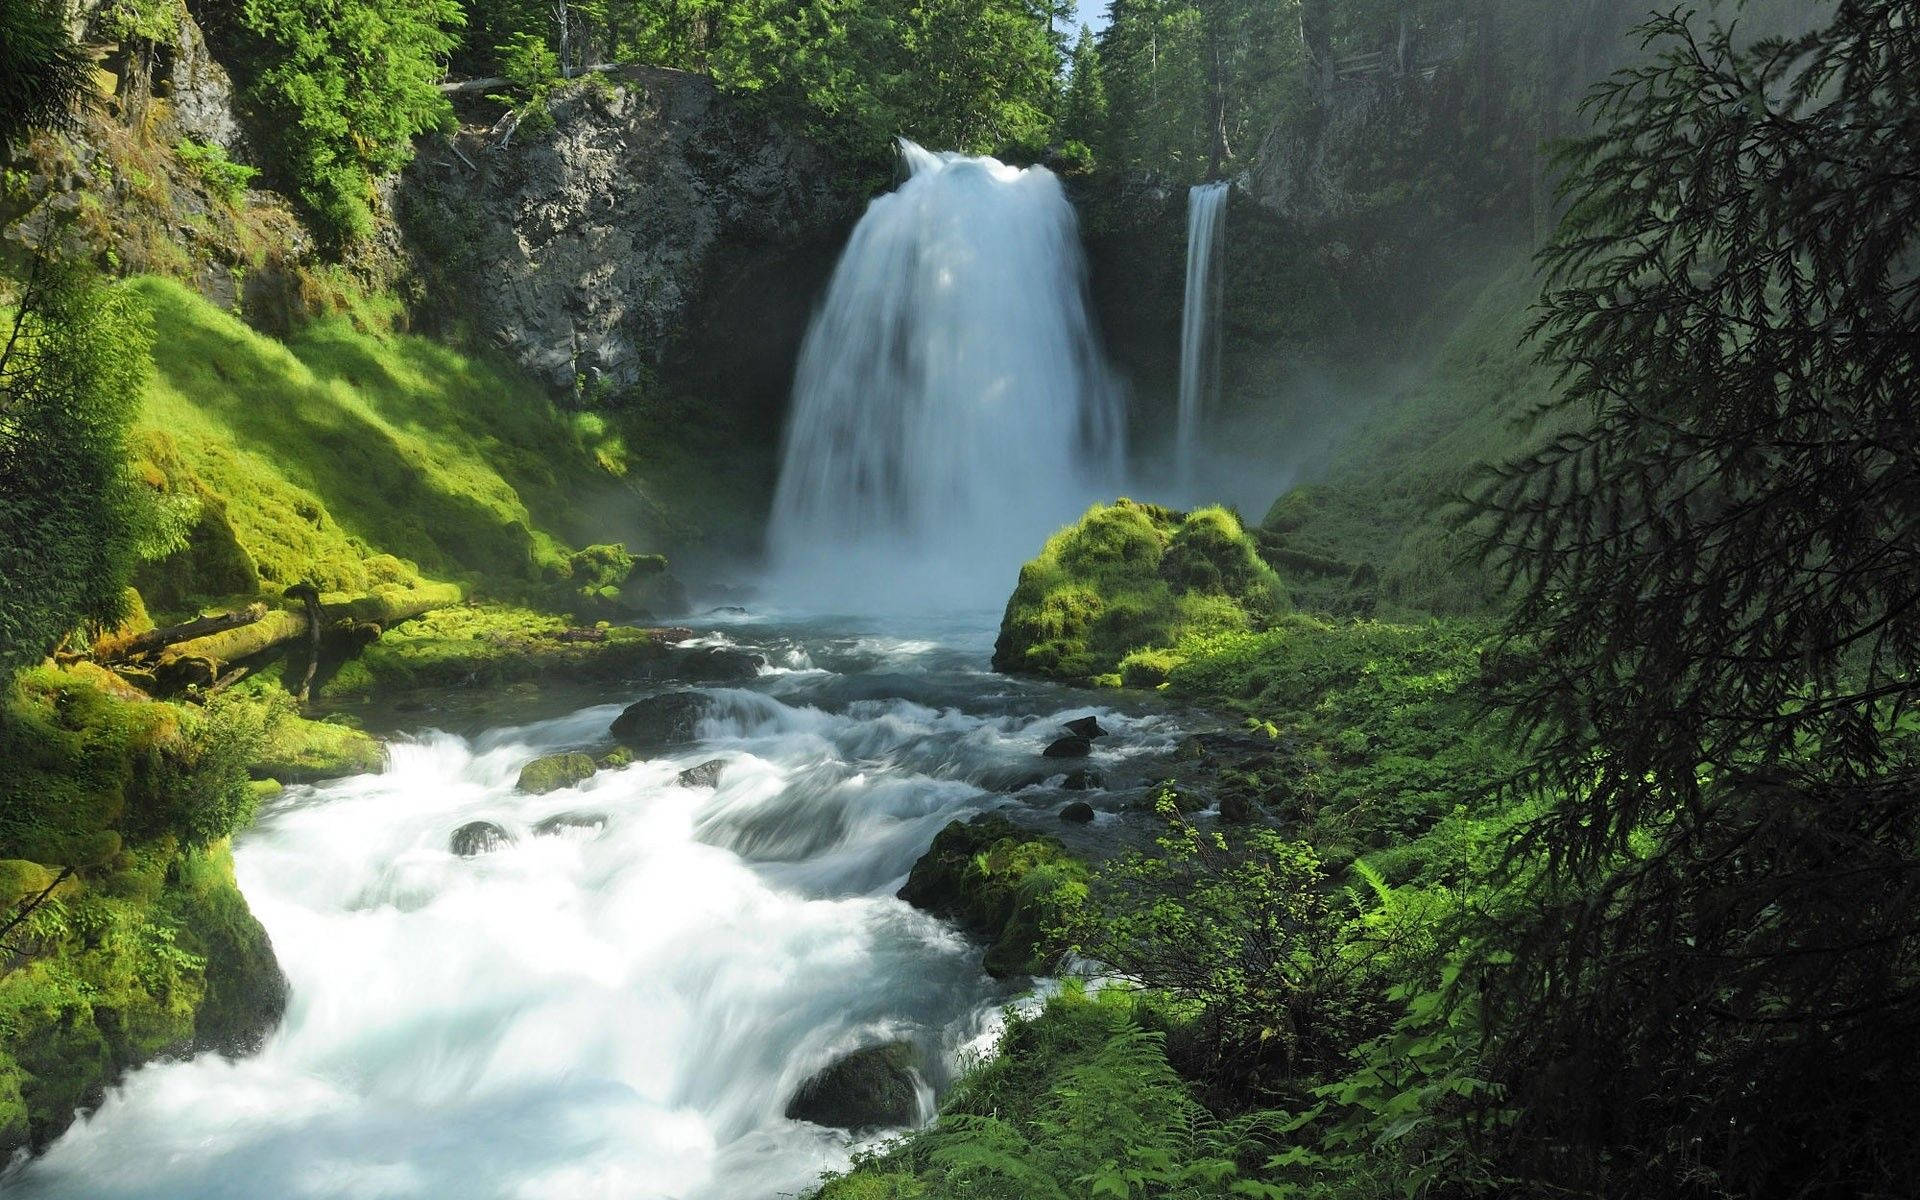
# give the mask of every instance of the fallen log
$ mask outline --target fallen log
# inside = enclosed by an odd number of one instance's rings
[[[235,611],[204,616],[182,623],[125,636],[104,638],[93,646],[92,657],[102,664],[125,661],[162,650],[177,643],[203,638],[218,633],[258,622],[268,615],[266,604],[256,603]]]
[[[313,623],[305,610],[274,609],[253,623],[169,646],[159,655],[158,668],[165,670],[175,664],[200,659],[220,667],[265,653],[297,638],[310,637]],[[343,620],[359,624],[370,623],[384,626],[461,603],[462,592],[456,584],[429,584],[414,588],[386,588],[361,597],[332,593],[320,598],[319,610],[322,624]]]

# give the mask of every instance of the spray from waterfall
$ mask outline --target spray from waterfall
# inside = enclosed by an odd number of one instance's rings
[[[1183,313],[1180,382],[1175,443],[1175,466],[1179,487],[1189,491],[1195,483],[1199,439],[1204,415],[1219,393],[1221,342],[1219,318],[1223,293],[1222,255],[1229,183],[1219,182],[1194,186],[1189,192],[1188,245]]]
[[[785,602],[897,609],[998,604],[1010,588],[1019,565],[1045,537],[1119,482],[1124,436],[1120,397],[1099,345],[1087,309],[1085,266],[1073,211],[1056,176],[1043,168],[1016,169],[993,159],[933,153],[902,142],[910,176],[899,189],[874,201],[851,237],[802,350],[769,539],[777,590]]]

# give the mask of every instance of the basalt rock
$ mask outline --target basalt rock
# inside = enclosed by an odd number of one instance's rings
[[[1070,734],[1092,740],[1110,735],[1100,724],[1096,716],[1090,715],[1066,723],[1064,727]]]
[[[536,837],[564,836],[575,831],[587,832],[596,834],[604,830],[609,822],[608,815],[601,813],[575,812],[565,812],[548,817],[536,823],[532,831]]]
[[[666,693],[644,699],[628,707],[610,726],[612,737],[639,754],[660,753],[690,744],[696,740],[698,723],[712,705],[712,698],[696,692],[685,691]]]
[[[717,759],[708,761],[682,771],[677,777],[678,786],[689,788],[712,788],[717,787],[723,771],[727,765],[727,760]]]
[[[515,839],[500,825],[485,821],[475,821],[462,826],[454,831],[449,840],[450,849],[455,854],[463,858],[480,856],[510,846]]]
[[[790,1100],[784,1114],[791,1119],[852,1131],[904,1128],[913,1125],[919,1116],[917,1054],[911,1043],[902,1041],[862,1049],[845,1056],[807,1080]]]
[[[1086,758],[1092,753],[1092,741],[1084,736],[1074,735],[1059,739],[1048,746],[1044,752],[1044,757],[1056,759]]]

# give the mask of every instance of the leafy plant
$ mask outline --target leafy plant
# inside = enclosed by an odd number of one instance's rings
[[[247,189],[259,174],[258,169],[232,160],[223,146],[182,138],[175,146],[176,155],[212,192],[230,206],[239,206]]]

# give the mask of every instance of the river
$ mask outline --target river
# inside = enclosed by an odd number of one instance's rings
[[[926,1063],[922,1120],[958,1068],[991,1047],[1003,1008],[1027,990],[984,975],[978,946],[893,895],[944,823],[999,806],[1037,827],[1060,831],[1060,766],[1040,756],[1064,720],[1094,712],[1111,732],[1093,759],[1115,790],[1086,794],[1102,812],[1081,840],[1133,824],[1120,815],[1179,736],[1171,715],[1138,696],[1109,708],[1105,697],[990,673],[991,614],[912,622],[729,619],[706,637],[760,649],[771,664],[747,686],[705,689],[716,702],[685,752],[600,773],[576,788],[539,797],[516,792],[518,769],[537,754],[608,747],[607,724],[651,688],[613,689],[565,715],[462,735],[432,730],[434,711],[393,743],[386,773],[287,790],[236,843],[237,875],[271,936],[292,988],[287,1018],[258,1054],[233,1062],[214,1055],[142,1068],[4,1189],[8,1196],[148,1200],[379,1197],[755,1200],[802,1193],[859,1145],[848,1135],[784,1117],[787,1100],[806,1078],[851,1048],[906,1037]],[[495,852],[464,859],[449,850],[450,831],[475,819],[496,822],[515,839]],[[681,786],[681,770],[716,758],[727,760],[717,788]],[[604,818],[604,825],[536,835],[536,824],[562,812]]]

